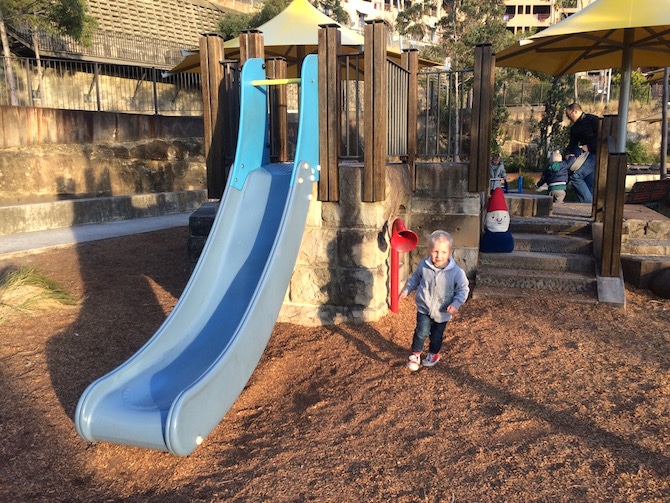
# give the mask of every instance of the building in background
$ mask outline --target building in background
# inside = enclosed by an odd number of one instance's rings
[[[586,6],[594,0],[505,0],[506,7],[505,18],[508,30],[515,34],[520,34],[526,32],[531,32],[540,31],[558,22]]]

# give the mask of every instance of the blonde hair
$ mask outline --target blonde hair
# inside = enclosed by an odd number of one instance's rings
[[[430,236],[428,240],[428,245],[431,250],[437,242],[447,242],[449,245],[450,251],[453,252],[453,237],[448,232],[441,230],[435,230]]]

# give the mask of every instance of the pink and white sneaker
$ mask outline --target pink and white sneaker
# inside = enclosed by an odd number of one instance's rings
[[[430,367],[434,366],[440,360],[440,356],[439,353],[434,354],[432,353],[428,353],[425,358],[421,362],[423,366]]]
[[[409,356],[408,360],[407,365],[410,371],[416,371],[419,369],[421,362],[421,354],[419,353],[413,353]]]

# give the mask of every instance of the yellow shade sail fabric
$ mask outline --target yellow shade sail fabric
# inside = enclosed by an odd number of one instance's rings
[[[336,25],[340,26],[342,53],[353,53],[363,51],[364,43],[364,36],[354,31],[340,25],[317,9],[307,0],[294,0],[280,13],[256,29],[262,33],[266,59],[276,57],[282,57],[287,60],[288,68],[288,77],[296,77],[298,73],[298,64],[307,54],[318,52],[318,30],[321,25]],[[167,73],[172,74],[184,72],[200,72],[199,51],[194,51],[188,55],[176,66]],[[224,42],[224,49],[225,59],[239,60],[239,47],[240,43],[239,37]],[[440,64],[426,60],[420,58],[419,63],[420,67],[440,66]],[[401,52],[388,47],[389,57],[399,61]]]
[[[619,117],[622,124],[628,123],[628,106],[632,68],[647,67],[670,67],[670,0],[597,0],[571,16],[548,28],[503,50],[496,54],[496,66],[519,68],[543,72],[557,77],[577,72],[610,68],[622,68],[622,73],[619,104]],[[619,152],[625,152],[626,128],[622,126],[619,130],[617,145]]]
[[[583,71],[622,67],[622,53],[626,47],[632,50],[632,67],[661,67],[670,66],[670,0],[598,0],[560,22],[497,53],[496,66],[530,69],[558,76]]]

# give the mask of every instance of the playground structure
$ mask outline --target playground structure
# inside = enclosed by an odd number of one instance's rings
[[[416,88],[416,52],[402,54],[408,75],[406,134],[401,163],[389,164],[387,144],[390,115],[387,63],[383,23],[366,24],[365,84],[364,165],[344,167],[339,158],[341,89],[337,59],[339,51],[337,27],[327,26],[320,28],[318,55],[307,56],[302,63],[299,131],[294,163],[270,163],[269,136],[282,130],[282,106],[268,113],[267,93],[278,83],[289,83],[281,61],[264,66],[262,57],[244,57],[241,78],[239,128],[234,161],[229,172],[226,168],[222,129],[224,104],[218,99],[225,97],[221,46],[211,37],[204,37],[201,52],[209,189],[222,194],[219,211],[201,258],[177,306],[149,342],[125,364],[88,387],[77,407],[76,424],[79,434],[89,441],[108,441],[163,450],[182,456],[191,453],[225,415],[255,368],[282,307],[287,286],[292,301],[301,298],[293,284],[301,274],[311,289],[301,295],[312,300],[326,290],[325,298],[316,300],[327,313],[314,316],[316,322],[366,321],[370,310],[378,316],[388,313],[388,251],[382,229],[403,215],[418,233],[413,245],[438,227],[452,232],[460,246],[454,255],[468,273],[477,267],[482,209],[489,184],[488,173],[495,59],[489,45],[477,46],[475,55],[469,163],[420,162],[415,157],[416,126],[412,94]],[[620,174],[625,172],[625,155],[607,155],[606,150],[599,157],[599,178],[593,205],[594,220],[604,222],[600,247],[602,276],[619,278],[623,183]],[[335,259],[306,267],[301,241],[311,220],[315,222],[310,255],[328,255],[327,249],[346,250]],[[257,48],[258,56],[262,56],[262,35],[247,32],[239,48]],[[614,122],[609,118],[603,127],[600,146],[605,150]],[[374,251],[368,256],[355,256],[355,249],[367,246]],[[426,248],[417,245],[415,255],[403,265],[422,256]],[[317,183],[317,200],[310,205],[313,182]],[[343,229],[343,220],[349,219],[351,228]],[[332,224],[324,233],[323,222]],[[608,168],[607,180],[600,173]],[[321,213],[310,219],[312,211]]]
[[[372,20],[364,25],[364,50],[360,54],[342,53],[337,26],[325,25],[319,29],[318,48],[320,79],[319,105],[321,114],[320,154],[322,170],[318,190],[318,201],[326,215],[337,214],[340,218],[355,214],[358,220],[332,222],[338,233],[357,233],[362,248],[367,246],[371,257],[360,261],[358,278],[370,272],[374,278],[360,319],[377,319],[387,312],[388,278],[387,254],[379,257],[370,236],[400,217],[419,234],[419,244],[409,256],[408,265],[415,265],[425,250],[422,245],[430,229],[443,228],[451,232],[458,244],[455,257],[471,278],[477,269],[479,243],[485,214],[494,91],[495,56],[490,45],[483,44],[474,48],[475,62],[467,89],[469,109],[452,112],[463,116],[455,133],[465,139],[465,148],[450,156],[422,156],[417,148],[417,105],[424,72],[420,72],[417,51],[404,51],[399,58],[385,48],[386,25]],[[230,104],[235,89],[223,42],[218,36],[204,36],[200,45],[200,66],[203,82],[209,83],[203,91],[208,182],[211,197],[216,197],[221,181],[227,177],[226,160],[235,149],[222,134],[213,134],[224,129],[230,115]],[[602,121],[592,218],[603,235],[598,241],[599,274],[620,280],[620,246],[623,211],[624,187],[618,183],[625,179],[626,156],[611,155],[607,140],[617,133],[617,116],[605,116]],[[361,75],[362,157],[356,162],[341,156],[340,146],[347,138],[347,79],[353,73]],[[346,313],[348,306],[361,307],[357,291],[338,308],[330,308],[334,295],[323,297],[317,292],[329,288],[331,277],[312,288],[314,310],[321,314],[323,308]],[[251,31],[240,36],[238,65],[243,65],[246,57],[264,57],[263,33]],[[284,105],[279,99],[271,125],[278,155],[285,151]],[[307,266],[313,266],[312,281],[325,266],[330,270],[350,258],[339,255],[329,256],[326,263],[304,265],[295,271],[297,278]],[[291,313],[280,321],[295,321],[295,311],[310,303],[309,297],[292,291],[285,308],[291,305]],[[285,61],[272,59],[267,64],[281,72]],[[400,101],[408,103],[404,113],[393,105]],[[323,236],[323,229],[317,226],[314,232]],[[439,109],[431,120],[439,121]],[[303,324],[310,316],[302,316],[299,322]],[[379,279],[384,281],[383,287],[378,287]]]
[[[150,340],[128,361],[90,385],[80,398],[75,415],[76,429],[88,441],[105,441],[166,451],[182,456],[191,453],[221,420],[245,386],[264,350],[281,306],[297,255],[315,183],[318,179],[318,137],[319,129],[317,99],[318,84],[316,55],[305,59],[300,81],[301,104],[300,125],[295,164],[270,163],[267,139],[263,132],[268,130],[267,89],[272,85],[290,82],[267,80],[262,60],[252,59],[245,64],[241,80],[241,118],[237,154],[219,212],[203,254],[174,310]]]

